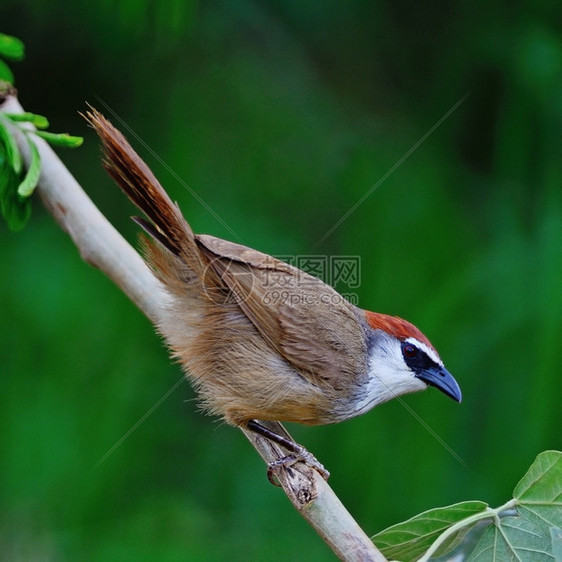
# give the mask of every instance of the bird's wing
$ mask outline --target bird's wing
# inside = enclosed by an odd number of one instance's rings
[[[333,289],[319,279],[273,257],[243,246],[210,236],[200,235],[195,237],[201,250],[208,260],[210,270],[224,282],[240,307],[270,346],[295,367],[308,379],[315,384],[327,383],[335,388],[345,385],[348,378],[356,379],[357,374],[367,373],[366,346],[362,328],[352,305]]]

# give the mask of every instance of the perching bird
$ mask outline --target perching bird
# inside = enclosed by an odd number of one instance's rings
[[[197,390],[204,408],[235,426],[244,426],[282,444],[301,459],[310,460],[303,448],[265,429],[258,420],[288,421],[314,425],[339,422],[364,413],[376,406],[397,396],[434,386],[455,400],[461,402],[460,388],[425,335],[412,324],[400,318],[359,309],[321,280],[275,258],[244,246],[207,235],[195,235],[176,204],[172,202],[153,174],[120,133],[97,111],[93,110],[86,115],[102,141],[104,166],[120,187],[149,220],[135,219],[155,241],[145,240],[145,259],[170,296],[169,304],[160,311],[157,326]]]

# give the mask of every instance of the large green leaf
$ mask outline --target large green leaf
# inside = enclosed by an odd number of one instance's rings
[[[486,503],[478,501],[466,501],[449,506],[428,510],[404,522],[395,525],[379,533],[372,538],[374,542],[387,558],[401,560],[416,560],[423,555],[441,534],[455,524],[469,517],[482,512],[488,507]],[[451,550],[460,540],[456,533],[448,544]],[[465,526],[463,535],[470,530],[470,526]]]
[[[447,554],[448,560],[453,549],[459,560],[470,562],[544,562],[559,561],[562,545],[562,453],[557,451],[548,451],[541,453],[515,488],[512,500],[497,509],[491,509],[485,503],[477,501],[464,502],[447,507],[430,510],[383,531],[372,538],[387,558],[404,562],[435,559],[431,557]]]
[[[551,536],[537,532],[537,527],[531,522],[518,514],[515,515],[503,518],[497,523],[489,525],[476,547],[465,560],[469,562],[518,562],[522,561],[537,562],[555,562],[552,553],[552,541]]]
[[[520,505],[553,504],[562,506],[562,482],[561,478],[562,472],[562,453],[557,451],[547,451],[541,453],[525,475],[516,486],[514,490],[514,496]]]
[[[531,522],[536,528],[540,530],[546,542],[550,541],[553,528],[562,528],[562,454],[555,451],[547,451],[538,456],[536,460],[527,473],[517,485],[514,491],[514,496],[517,500],[518,510],[522,517]]]

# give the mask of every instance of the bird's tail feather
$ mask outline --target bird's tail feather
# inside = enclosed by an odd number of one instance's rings
[[[185,261],[187,265],[194,269],[198,269],[201,263],[193,232],[181,213],[177,205],[173,203],[150,169],[129,144],[123,134],[119,131],[96,109],[91,108],[85,115],[86,120],[90,123],[100,138],[102,145],[102,157],[104,168],[133,203],[148,217],[149,221],[137,217],[133,218],[144,230],[171,252]]]

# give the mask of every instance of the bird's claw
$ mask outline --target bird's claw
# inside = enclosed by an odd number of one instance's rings
[[[299,445],[297,450],[279,459],[268,464],[267,475],[268,478],[271,483],[276,486],[281,486],[276,478],[276,474],[280,469],[289,468],[298,462],[302,462],[314,469],[326,480],[328,480],[330,476],[329,472],[316,458],[316,457],[303,447]]]

